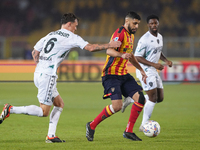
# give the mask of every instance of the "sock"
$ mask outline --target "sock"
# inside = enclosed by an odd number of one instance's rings
[[[54,106],[53,110],[51,111],[50,118],[49,127],[48,132],[48,136],[51,137],[55,137],[56,130],[57,124],[59,120],[61,113],[63,109],[59,107]]]
[[[143,105],[137,102],[133,102],[135,103],[132,105],[132,107],[128,123],[125,131],[128,132],[133,133],[133,128],[136,121],[139,115],[143,108]]]
[[[12,106],[10,110],[10,113],[21,114],[31,115],[36,116],[42,117],[43,115],[43,111],[41,107],[34,105],[31,105],[27,106],[19,106],[21,107]]]
[[[143,117],[142,121],[142,125],[144,125],[150,118],[153,111],[154,107],[156,103],[149,101],[151,100],[146,99],[146,102],[144,106]]]
[[[113,108],[112,105],[109,105],[105,107],[102,111],[90,124],[90,126],[92,130],[95,130],[96,127],[100,122],[109,117],[115,113]]]
[[[134,101],[130,96],[131,100],[131,103],[134,103]]]

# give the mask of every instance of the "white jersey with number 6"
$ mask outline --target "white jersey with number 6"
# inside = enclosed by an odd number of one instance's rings
[[[36,67],[35,72],[44,73],[50,75],[56,75],[57,69],[62,61],[63,61],[71,49],[72,48],[76,47],[80,47],[82,50],[88,43],[88,42],[83,40],[81,37],[65,29],[61,29],[50,33],[44,37],[39,40],[34,47],[34,49],[40,52],[39,58],[39,62]]]

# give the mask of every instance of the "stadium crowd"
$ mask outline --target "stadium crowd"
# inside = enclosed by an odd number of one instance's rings
[[[119,26],[119,23],[123,23],[123,17],[128,10],[133,10],[139,13],[142,17],[144,19],[151,13],[157,14],[161,18],[160,22],[162,25],[160,31],[163,35],[168,36],[198,36],[200,32],[200,0],[154,0],[142,1],[122,0],[124,1],[116,0],[49,0],[44,0],[40,1],[30,0],[20,0],[16,1],[8,0],[0,0],[0,36],[18,36],[29,35],[35,31],[44,29],[44,25],[46,28],[48,23],[50,29],[54,28],[60,17],[64,13],[69,12],[73,12],[79,17],[81,22],[79,34],[83,36],[109,36],[113,32],[116,27],[115,25]],[[111,21],[112,21],[111,26],[107,32],[101,34],[96,31],[101,25],[104,30]],[[88,30],[93,28],[93,32],[87,32],[84,30]],[[147,27],[143,25],[145,29]],[[99,29],[101,33],[102,30]],[[111,20],[110,22],[107,21]]]

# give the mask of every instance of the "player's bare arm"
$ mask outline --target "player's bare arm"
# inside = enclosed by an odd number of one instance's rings
[[[152,66],[157,69],[160,70],[164,69],[164,66],[163,65],[159,63],[155,63],[151,62],[140,56],[136,56],[134,57],[138,60],[137,61],[145,65]]]
[[[169,67],[172,67],[173,64],[172,61],[169,61],[162,52],[160,58],[160,59],[166,63]]]
[[[129,62],[138,69],[139,69],[142,75],[142,79],[146,85],[146,81],[147,75],[146,74],[138,62],[136,58],[132,53],[130,59],[129,57]]]
[[[115,50],[116,49],[109,48],[108,50],[107,48],[106,54],[112,57],[120,57],[124,59],[128,59],[132,56],[131,55],[130,53],[122,53]]]
[[[40,52],[34,49],[32,52],[33,59],[36,64],[39,62],[39,56]]]
[[[120,41],[112,41],[114,40],[110,41],[109,43],[105,44],[87,44],[84,49],[89,50],[87,51],[93,52],[103,50],[110,48],[115,48],[120,47],[121,43]]]

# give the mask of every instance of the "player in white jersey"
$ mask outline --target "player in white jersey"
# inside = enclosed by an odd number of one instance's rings
[[[91,52],[102,50],[109,48],[115,48],[120,46],[122,42],[116,41],[112,41],[106,44],[90,44],[86,41],[85,41],[79,36],[73,33],[76,31],[78,24],[78,19],[75,15],[71,13],[67,13],[62,16],[61,23],[61,29],[50,33],[44,37],[39,40],[36,44],[32,53],[34,61],[37,65],[35,70],[34,77],[34,82],[39,91],[37,96],[41,107],[35,105],[23,106],[18,107],[7,104],[4,107],[0,117],[0,124],[12,113],[18,114],[35,115],[33,116],[45,117],[49,115],[50,111],[52,105],[54,105],[50,115],[50,119],[48,133],[46,140],[46,143],[65,142],[64,140],[60,140],[55,134],[58,121],[64,106],[63,100],[59,94],[56,87],[56,81],[57,77],[56,73],[57,69],[66,56],[69,52],[71,48],[78,47],[87,50]]]
[[[158,33],[159,21],[159,17],[155,15],[151,15],[147,17],[147,25],[149,29],[139,40],[134,54],[136,58],[147,75],[147,84],[143,83],[142,77],[140,71],[136,70],[136,75],[139,79],[142,85],[143,89],[146,93],[145,97],[146,101],[144,108],[143,117],[142,123],[139,130],[143,132],[143,127],[142,127],[150,118],[154,108],[155,104],[163,101],[164,96],[163,93],[163,86],[162,81],[157,71],[158,70],[162,71],[161,70],[165,67],[163,65],[159,63],[160,58],[163,61],[170,67],[172,66],[172,62],[167,59],[164,55],[162,51],[163,45],[163,39],[162,35]],[[132,102],[134,102],[134,100],[129,97],[128,97],[124,100],[122,112],[124,112],[125,108]]]

